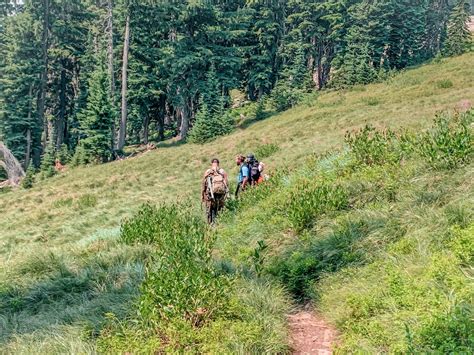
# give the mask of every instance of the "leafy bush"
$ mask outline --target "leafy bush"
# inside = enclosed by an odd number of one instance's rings
[[[443,114],[438,115],[431,130],[427,132],[421,137],[419,148],[421,154],[433,168],[440,168],[453,169],[465,165],[471,160],[474,152],[474,135],[471,127],[474,117],[474,110],[466,113],[453,115]]]
[[[345,138],[346,145],[348,145],[358,164],[372,165],[399,162],[402,156],[398,138],[394,132],[388,129],[381,131],[370,125],[366,125],[363,129],[353,132],[347,132]]]
[[[139,314],[146,323],[150,323],[157,327],[171,321],[185,322],[194,326],[199,326],[225,310],[230,286],[229,281],[226,277],[218,275],[214,270],[211,257],[214,238],[206,233],[206,226],[200,217],[190,215],[189,211],[182,205],[164,205],[157,208],[149,205],[144,205],[135,217],[127,221],[122,225],[121,234],[121,240],[127,244],[138,243],[153,243],[158,248],[152,264],[142,285],[139,306]]]
[[[189,214],[186,206],[174,204],[166,205],[162,205],[158,207],[146,204],[137,213],[134,217],[124,222],[121,227],[121,233],[120,237],[123,242],[127,244],[145,243],[148,244],[158,244],[164,240],[170,240],[174,238],[188,237],[205,234],[205,226],[200,218]]]
[[[325,182],[325,183],[315,183],[310,180],[304,179],[295,186],[290,192],[289,198],[285,208],[289,223],[296,231],[300,231],[311,226],[317,216],[321,215],[327,212],[341,210],[347,208],[349,204],[348,195],[342,186]]]
[[[260,159],[268,157],[279,151],[280,147],[277,144],[271,143],[267,144],[265,144],[261,146],[260,146],[255,150],[255,154],[258,159]]]
[[[428,325],[423,328],[420,332],[419,340],[416,345],[416,349],[420,352],[432,353],[432,352],[448,354],[449,353],[471,353],[474,348],[474,325],[473,321],[474,315],[474,307],[468,303],[462,303],[455,306],[445,314],[435,315]]]

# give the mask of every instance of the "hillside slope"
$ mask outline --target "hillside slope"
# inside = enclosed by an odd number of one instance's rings
[[[425,127],[437,111],[454,108],[464,99],[472,99],[474,95],[474,82],[473,53],[460,57],[422,66],[399,75],[385,83],[353,88],[349,91],[324,93],[302,105],[264,121],[255,123],[230,135],[203,146],[189,145],[163,147],[138,158],[98,166],[75,169],[45,182],[28,191],[17,191],[0,195],[0,241],[1,251],[0,260],[12,259],[18,251],[46,240],[48,246],[75,241],[107,228],[115,228],[123,217],[129,216],[142,202],[172,200],[198,196],[199,180],[211,157],[219,156],[223,166],[229,170],[234,166],[233,158],[235,154],[255,151],[259,146],[270,143],[278,144],[280,150],[266,161],[270,170],[280,166],[295,165],[310,152],[321,152],[340,146],[345,132],[368,122],[378,126],[399,127]]]
[[[103,326],[103,312],[112,312],[119,318],[128,312],[145,274],[144,261],[149,255],[149,247],[126,246],[115,242],[121,220],[135,213],[143,202],[160,202],[192,199],[192,209],[198,210],[199,179],[210,158],[218,155],[223,166],[231,170],[234,155],[272,146],[274,152],[264,160],[270,170],[290,167],[303,169],[280,181],[300,181],[311,167],[307,157],[342,147],[345,132],[368,123],[381,127],[421,129],[429,127],[437,111],[455,109],[462,101],[474,99],[474,54],[463,56],[423,66],[403,73],[384,83],[355,88],[342,92],[326,92],[298,107],[260,122],[250,123],[233,134],[202,146],[169,144],[136,158],[100,166],[74,169],[40,184],[28,191],[20,190],[0,195],[2,219],[0,223],[0,316],[0,339],[13,352],[95,351],[94,338]],[[270,245],[268,274],[279,279],[298,298],[319,300],[326,315],[347,332],[342,346],[350,349],[363,339],[361,350],[380,351],[389,343],[395,344],[392,350],[408,350],[399,337],[404,325],[402,315],[392,338],[386,332],[387,319],[399,309],[392,304],[374,304],[367,294],[346,298],[337,292],[346,284],[346,294],[357,295],[357,280],[380,276],[369,273],[388,254],[377,254],[367,253],[365,261],[369,270],[365,275],[364,268],[338,273],[314,287],[322,272],[317,268],[308,272],[308,281],[301,288],[298,271],[306,261],[297,258],[308,250],[323,250],[313,237],[314,230],[292,226],[275,206],[289,202],[283,199],[292,195],[291,185],[284,187],[278,186],[255,205],[250,201],[243,204],[237,214],[230,213],[224,217],[218,230],[216,256],[233,267],[251,268],[247,262],[261,240]],[[470,211],[455,212],[459,202],[472,200],[472,186],[463,182],[472,180],[472,166],[437,177],[423,171],[426,167],[417,161],[401,169],[397,167],[354,172],[342,184],[361,183],[369,186],[363,197],[373,203],[347,215],[328,217],[315,231],[317,236],[359,235],[361,230],[370,237],[362,241],[357,250],[366,250],[378,245],[378,236],[396,231],[398,227],[424,235],[417,225],[426,206],[417,203],[426,200],[432,211],[429,215],[430,222],[442,215],[446,205],[454,206],[453,220],[469,219]],[[256,299],[269,314],[262,315],[267,325],[274,324],[266,344],[254,344],[246,350],[285,351],[284,313],[289,305],[280,288],[245,279],[238,298],[248,303],[247,308],[257,313]],[[370,200],[377,191],[370,189],[371,184],[386,184],[386,175],[404,193],[396,204]],[[224,323],[213,328],[215,342],[198,349],[212,351],[223,345],[215,338],[225,338],[226,329],[245,334],[246,319],[239,325]],[[403,250],[409,259],[421,257],[412,250],[423,250],[403,240],[405,233],[397,242],[394,253]],[[388,272],[395,281],[406,263],[390,265]],[[351,318],[366,322],[372,329],[351,328]],[[227,346],[229,350],[245,341],[230,338]],[[367,321],[375,310],[386,318]],[[381,337],[374,343],[367,342],[378,330]],[[420,245],[430,245],[429,238],[420,238]],[[426,229],[436,232],[437,225],[428,223]],[[264,298],[273,298],[275,305],[266,304]],[[308,243],[294,246],[294,240]],[[85,331],[88,341],[80,340]],[[406,216],[407,211],[413,211],[413,216]],[[392,221],[389,217],[393,213],[397,217]],[[415,330],[423,326],[415,322]],[[435,192],[442,188],[442,197]],[[330,174],[339,174],[335,168]]]

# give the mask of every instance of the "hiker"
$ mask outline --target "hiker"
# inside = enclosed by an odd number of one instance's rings
[[[246,158],[242,155],[237,155],[236,158],[236,163],[238,167],[239,165],[239,173],[237,179],[237,187],[235,193],[235,197],[238,198],[238,195],[240,191],[244,191],[250,181],[249,178],[250,178],[248,165],[246,163]]]
[[[210,224],[214,223],[216,217],[219,212],[224,206],[225,200],[228,194],[228,177],[224,169],[220,168],[218,159],[214,158],[211,162],[211,167],[205,172],[202,183],[201,194],[202,201],[206,206],[207,221]]]
[[[249,181],[250,185],[256,185],[263,181],[263,175],[262,173],[264,168],[264,164],[259,162],[252,153],[247,156],[246,162],[249,172]]]

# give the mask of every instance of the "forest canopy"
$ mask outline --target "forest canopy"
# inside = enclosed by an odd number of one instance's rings
[[[186,140],[196,120],[196,131],[190,135],[196,143],[214,135],[227,133],[233,124],[224,112],[230,106],[230,90],[237,89],[251,102],[273,95],[278,109],[285,109],[301,94],[315,90],[369,83],[384,77],[387,73],[424,62],[439,55],[457,55],[468,49],[470,37],[467,27],[470,11],[469,0],[330,0],[326,1],[314,0],[193,0],[158,1],[114,0],[27,0],[23,1],[3,1],[0,5],[0,137],[26,169],[31,164],[49,169],[56,159],[85,164],[113,160],[127,144],[160,141],[171,137]]]

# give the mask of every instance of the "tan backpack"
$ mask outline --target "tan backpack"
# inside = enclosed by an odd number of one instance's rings
[[[214,170],[210,170],[207,175],[208,183],[208,189],[212,190],[212,194],[225,194],[227,191],[227,187],[225,181],[224,175],[222,169],[218,171]]]

